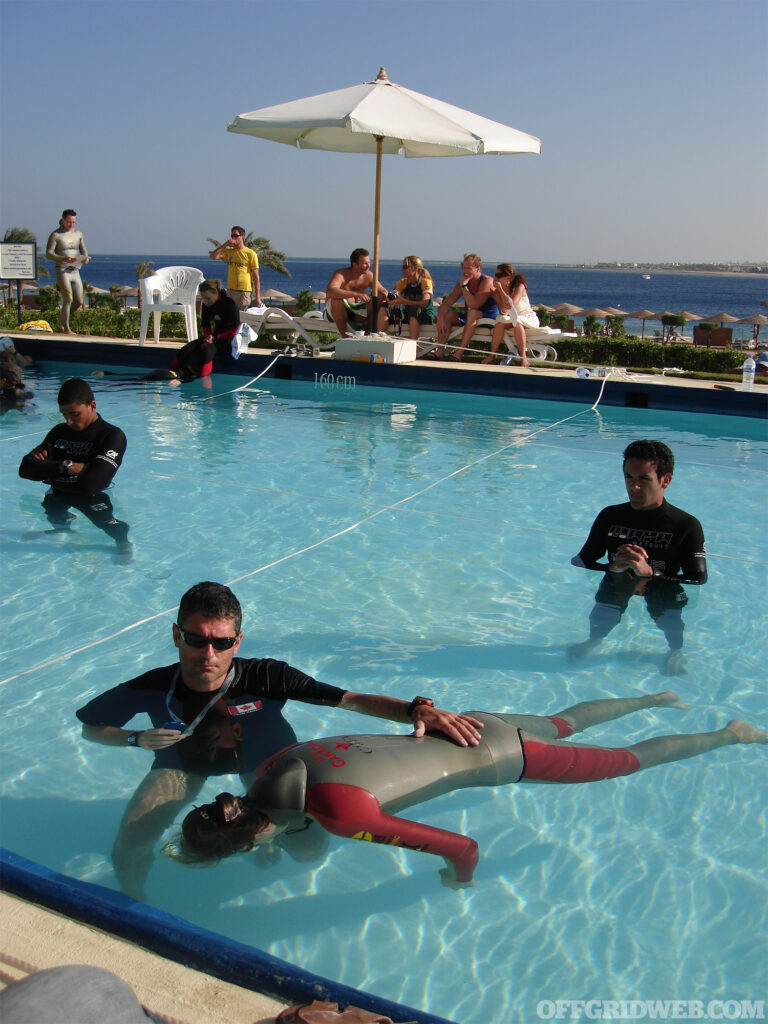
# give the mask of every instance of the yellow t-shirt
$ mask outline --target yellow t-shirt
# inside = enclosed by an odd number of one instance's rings
[[[225,250],[223,254],[228,264],[227,289],[232,289],[240,291],[253,291],[253,285],[251,271],[259,268],[258,257],[252,249],[246,247],[242,249],[233,249]]]
[[[433,282],[429,273],[425,270],[423,270],[421,276],[419,285],[422,292],[422,298],[424,292],[428,292],[433,293]],[[394,290],[401,294],[408,285],[408,282],[404,277],[397,282]]]

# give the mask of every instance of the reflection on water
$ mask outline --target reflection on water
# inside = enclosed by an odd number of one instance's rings
[[[637,600],[599,651],[572,665],[567,647],[583,637],[597,578],[570,565],[599,509],[624,497],[619,452],[636,436],[661,436],[676,453],[677,469],[668,497],[703,521],[710,555],[708,585],[690,590],[685,615],[689,673],[675,681],[691,712],[652,711],[592,730],[595,743],[625,745],[665,731],[714,729],[733,716],[766,723],[762,656],[768,636],[763,612],[768,543],[764,527],[768,447],[762,423],[616,409],[573,416],[575,406],[367,389],[341,392],[281,381],[215,399],[198,387],[119,389],[96,383],[99,410],[129,436],[127,457],[110,494],[117,518],[130,522],[134,561],[115,567],[111,542],[88,524],[68,537],[21,538],[46,524],[36,487],[14,476],[19,459],[58,416],[54,400],[60,377],[53,372],[29,381],[37,396],[34,422],[14,413],[0,420],[0,453],[4,474],[5,648],[3,697],[3,845],[58,870],[114,886],[108,854],[125,803],[148,767],[141,753],[82,744],[73,711],[95,693],[174,657],[169,631],[180,593],[202,578],[232,581],[245,610],[243,654],[281,657],[330,683],[409,698],[423,692],[445,706],[549,713],[578,700],[661,689],[666,643]],[[749,998],[765,954],[755,937],[765,933],[764,750],[733,747],[704,758],[589,787],[523,787],[453,794],[413,811],[420,821],[474,835],[482,850],[475,888],[459,892],[442,888],[432,857],[334,839],[324,864],[259,866],[246,856],[195,874],[160,856],[149,879],[149,900],[170,911],[316,971],[469,1024],[534,1020],[539,999]],[[296,705],[287,714],[301,738],[361,726],[339,711]]]

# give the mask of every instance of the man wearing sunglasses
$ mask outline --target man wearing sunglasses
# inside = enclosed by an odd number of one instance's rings
[[[259,263],[257,253],[245,244],[246,231],[242,226],[236,225],[231,228],[230,238],[209,253],[211,259],[222,260],[228,264],[227,295],[234,300],[240,310],[248,309],[252,305],[261,306]]]
[[[127,806],[112,851],[113,866],[122,891],[144,900],[144,882],[153,860],[153,846],[184,805],[194,800],[208,777],[236,773],[249,786],[257,767],[267,758],[298,739],[281,712],[287,699],[335,707],[410,725],[417,737],[428,731],[443,732],[460,746],[478,745],[482,724],[474,718],[435,708],[428,698],[416,697],[410,702],[382,695],[350,692],[318,681],[287,664],[267,658],[248,659],[236,658],[242,640],[240,603],[230,589],[218,583],[204,582],[194,586],[182,596],[173,634],[179,663],[151,670],[100,695],[77,711],[87,741],[154,752],[154,762]],[[153,727],[139,731],[125,727],[136,715],[148,715]]]

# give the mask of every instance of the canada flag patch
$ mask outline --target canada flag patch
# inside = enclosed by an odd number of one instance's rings
[[[256,701],[238,705],[233,705],[228,707],[228,712],[230,716],[235,716],[242,715],[257,711],[262,708],[262,701]]]

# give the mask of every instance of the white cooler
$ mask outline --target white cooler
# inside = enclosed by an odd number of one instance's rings
[[[387,338],[375,336],[356,336],[337,340],[335,344],[334,358],[349,361],[404,363],[415,361],[417,353],[417,344],[415,340],[404,338]]]

